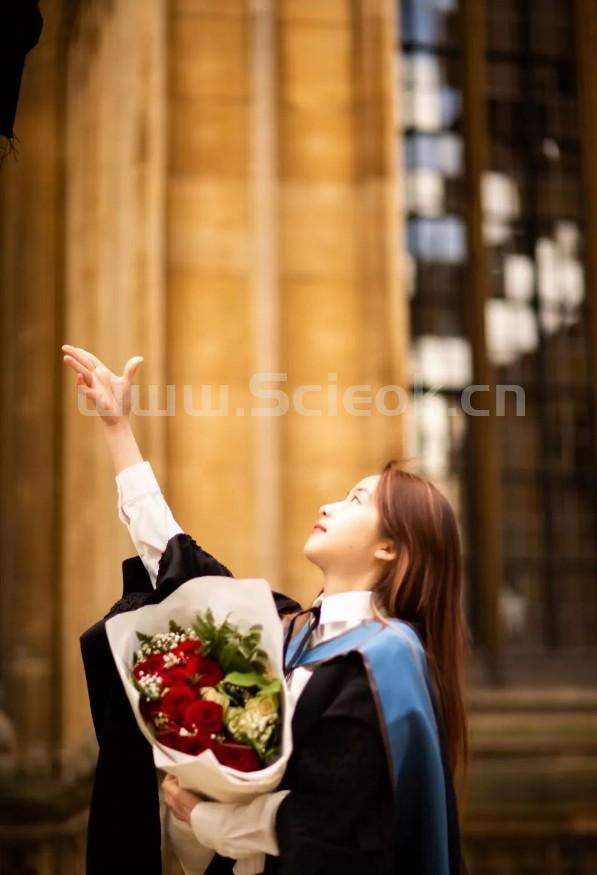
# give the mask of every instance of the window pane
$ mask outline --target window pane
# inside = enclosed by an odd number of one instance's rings
[[[433,479],[454,503],[459,515],[465,554],[465,600],[471,621],[475,612],[471,583],[466,491],[468,480],[467,421],[460,403],[460,392],[471,380],[471,351],[465,328],[465,278],[467,263],[467,239],[465,221],[466,196],[462,115],[460,12],[457,0],[405,0],[400,4],[401,22],[400,68],[403,74],[398,93],[402,129],[407,220],[407,241],[411,286],[411,384],[414,395],[414,415],[411,419],[409,456],[414,457],[419,471]]]
[[[593,397],[592,392],[588,313],[583,258],[584,241],[581,196],[581,161],[572,5],[538,0],[511,0],[487,5],[490,167],[484,187],[484,234],[490,250],[489,279],[491,294],[486,313],[488,351],[497,370],[497,383],[521,385],[525,393],[525,415],[517,415],[510,403],[499,426],[499,460],[503,493],[503,547],[505,578],[500,607],[506,646],[505,658],[510,682],[539,681],[546,671],[539,658],[554,659],[562,676],[577,671],[583,653],[594,647],[597,624],[597,494]],[[595,681],[595,671],[585,670],[584,679]]]

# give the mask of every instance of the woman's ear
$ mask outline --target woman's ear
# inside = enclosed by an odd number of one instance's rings
[[[396,546],[393,542],[389,542],[382,545],[375,550],[374,557],[388,562],[396,560],[397,554],[397,550]]]

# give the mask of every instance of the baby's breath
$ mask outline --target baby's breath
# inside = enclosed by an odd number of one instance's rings
[[[185,628],[187,629],[157,633],[153,635],[146,635],[142,633],[137,633],[140,642],[139,649],[139,655],[144,658],[157,653],[166,653],[185,641],[190,640],[199,640],[192,627]]]
[[[136,681],[136,686],[147,700],[156,701],[160,699],[162,694],[162,678],[157,674],[142,674]]]
[[[163,661],[164,667],[168,669],[173,667],[182,663],[183,661],[179,656],[172,652],[168,652],[164,654]]]

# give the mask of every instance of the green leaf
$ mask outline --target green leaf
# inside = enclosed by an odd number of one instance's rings
[[[259,646],[262,626],[258,624],[252,625],[247,634],[243,635],[235,626],[228,621],[229,614],[219,626],[215,622],[212,610],[208,609],[203,613],[198,614],[193,624],[193,628],[203,644],[202,655],[211,657],[219,663],[226,674],[234,671],[243,673],[252,672],[263,673],[267,665],[267,655]]]
[[[223,680],[223,683],[231,683],[238,686],[247,687],[255,686],[261,688],[265,685],[265,681],[260,675],[255,672],[244,672],[234,671],[226,675]]]
[[[267,685],[263,686],[257,694],[259,696],[273,695],[281,693],[282,686],[281,682],[278,678],[271,680]]]

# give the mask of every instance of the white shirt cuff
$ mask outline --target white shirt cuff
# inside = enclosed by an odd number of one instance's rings
[[[191,826],[199,843],[205,847],[214,849],[218,854],[239,860],[257,853],[263,853],[275,856],[279,855],[275,824],[278,807],[290,791],[284,790],[258,796],[249,803],[228,803],[201,801],[194,808],[191,814]]]
[[[154,494],[160,494],[161,490],[148,459],[129,466],[120,471],[115,477],[118,496],[118,516],[126,526],[130,521],[130,516],[126,512],[126,507],[141,498]]]

